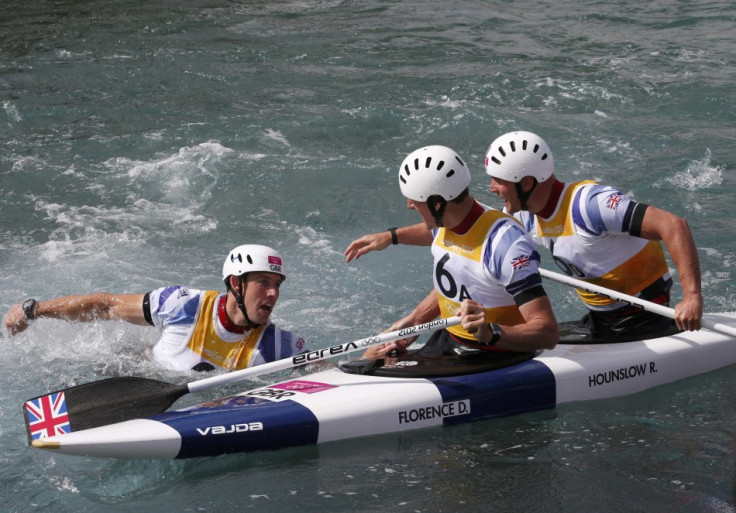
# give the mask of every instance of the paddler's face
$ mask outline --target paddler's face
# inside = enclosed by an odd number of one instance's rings
[[[265,324],[268,320],[276,304],[279,297],[280,289],[283,279],[281,275],[275,273],[265,272],[253,272],[248,274],[245,281],[244,302],[249,317],[255,324]]]
[[[420,216],[428,229],[433,229],[438,227],[434,218],[430,212],[427,202],[421,202],[407,199],[407,206],[408,208],[416,211]]]
[[[510,181],[492,177],[489,188],[490,192],[497,195],[504,203],[504,208],[507,213],[512,214],[521,211],[521,202],[518,196],[515,183]]]

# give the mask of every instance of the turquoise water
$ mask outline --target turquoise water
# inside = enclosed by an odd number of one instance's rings
[[[519,128],[538,132],[551,144],[561,179],[592,178],[618,186],[638,199],[688,218],[699,250],[707,312],[736,310],[733,280],[736,119],[736,8],[731,2],[403,1],[33,1],[4,1],[0,23],[0,312],[27,297],[44,298],[100,290],[137,293],[173,283],[218,289],[222,258],[231,247],[246,242],[265,242],[282,250],[290,272],[274,316],[283,326],[300,332],[316,348],[376,334],[412,308],[430,287],[429,254],[422,248],[393,248],[346,265],[341,253],[350,241],[364,233],[416,221],[399,194],[395,169],[407,153],[425,144],[446,144],[470,163],[473,195],[494,206],[482,165],[486,147],[497,135]],[[0,495],[6,511],[316,511],[454,512],[459,511],[733,511],[734,368],[730,368],[635,396],[504,419],[308,448],[179,462],[99,460],[59,456],[27,448],[20,408],[23,400],[47,391],[118,374],[150,376],[174,382],[193,381],[197,375],[164,373],[147,359],[154,332],[117,323],[78,325],[41,320],[19,337],[0,336]],[[582,311],[569,289],[548,283],[559,319],[576,318]],[[239,390],[233,385],[181,400],[185,405]]]

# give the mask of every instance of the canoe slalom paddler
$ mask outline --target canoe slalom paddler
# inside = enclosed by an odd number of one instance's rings
[[[158,328],[160,336],[153,348],[153,356],[164,367],[175,370],[193,370],[204,371],[217,369],[236,370],[290,357],[306,350],[304,340],[293,333],[279,328],[269,320],[280,296],[280,288],[286,277],[282,255],[273,248],[255,244],[237,246],[228,254],[223,265],[222,276],[227,292],[194,289],[178,285],[159,288],[144,294],[117,294],[99,293],[84,295],[73,295],[47,300],[28,299],[24,303],[13,305],[5,317],[4,323],[8,333],[13,335],[27,329],[32,321],[41,318],[48,318],[87,322],[99,320],[120,320],[139,325],[150,325]]]
[[[425,345],[498,353],[501,358],[505,352],[528,352],[554,348],[558,340],[557,323],[539,273],[540,255],[520,224],[509,215],[480,203],[469,194],[471,177],[467,166],[456,152],[444,146],[427,146],[412,152],[401,164],[398,176],[401,192],[407,199],[407,206],[421,216],[423,228],[409,235],[417,238],[400,241],[407,244],[430,245],[434,259],[432,274],[435,288],[411,312],[390,327],[391,331],[429,321],[437,317],[446,318],[457,315],[462,319],[459,325],[436,332]],[[368,349],[363,358],[378,358],[394,351],[403,352],[415,337]],[[361,254],[373,241],[369,235],[351,243],[345,253],[348,262]],[[399,243],[395,229],[390,229],[392,243]]]
[[[663,240],[677,269],[684,296],[681,302],[675,305],[675,321],[620,301],[579,289],[578,294],[588,311],[578,324],[600,337],[644,337],[700,328],[703,311],[703,303],[698,253],[687,222],[682,218],[664,210],[630,199],[619,189],[587,180],[564,184],[555,177],[554,161],[551,150],[542,138],[532,132],[518,131],[504,134],[493,141],[487,150],[485,161],[486,172],[491,178],[490,191],[504,201],[504,211],[517,217],[538,244],[549,249],[556,264],[568,276],[662,305],[669,306],[672,281],[662,244]]]

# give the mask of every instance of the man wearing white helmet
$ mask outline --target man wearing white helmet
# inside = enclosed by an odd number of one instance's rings
[[[160,338],[153,348],[154,357],[165,367],[176,370],[212,370],[217,369],[236,370],[290,357],[305,350],[304,341],[292,333],[279,328],[268,320],[279,298],[280,288],[286,276],[281,255],[274,249],[260,245],[241,245],[231,251],[224,262],[222,274],[227,293],[175,286],[160,288],[144,294],[115,295],[104,293],[70,296],[44,301],[28,300],[12,307],[5,317],[4,323],[10,335],[24,331],[32,320],[43,317],[87,322],[97,320],[121,320],[140,325],[151,325],[159,328]]]
[[[666,329],[699,330],[703,311],[698,255],[687,221],[663,210],[629,199],[618,189],[588,181],[565,184],[555,177],[552,152],[542,138],[533,133],[520,131],[508,133],[494,140],[489,147],[485,159],[486,171],[491,177],[490,191],[504,200],[504,209],[519,219],[536,241],[550,250],[557,265],[568,275],[630,295],[665,305],[669,304],[672,280],[660,241],[664,241],[678,271],[684,294],[683,300],[675,307],[675,328],[671,320],[596,294],[578,290],[579,296],[590,311],[583,320],[583,326],[591,330],[594,335],[622,337],[641,336],[648,332],[663,333]]]
[[[436,333],[427,344],[497,353],[501,357],[508,352],[531,352],[555,347],[558,337],[557,324],[538,272],[539,254],[519,223],[510,216],[477,202],[469,193],[470,173],[462,159],[452,149],[442,146],[428,146],[411,153],[402,163],[399,172],[400,191],[407,199],[407,206],[417,212],[423,221],[423,230],[407,231],[404,243],[432,245],[434,289],[411,313],[392,325],[390,331],[426,322],[438,317],[461,316],[461,324]],[[367,251],[398,242],[396,228],[385,233],[368,235],[354,241],[345,251],[348,262]],[[367,351],[365,358],[376,358],[394,351],[403,351],[413,339],[378,346]]]

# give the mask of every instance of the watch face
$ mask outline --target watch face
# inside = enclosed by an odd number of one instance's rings
[[[27,299],[22,305],[22,309],[27,318],[27,319],[32,320],[34,319],[33,310],[37,302],[33,299]]]

